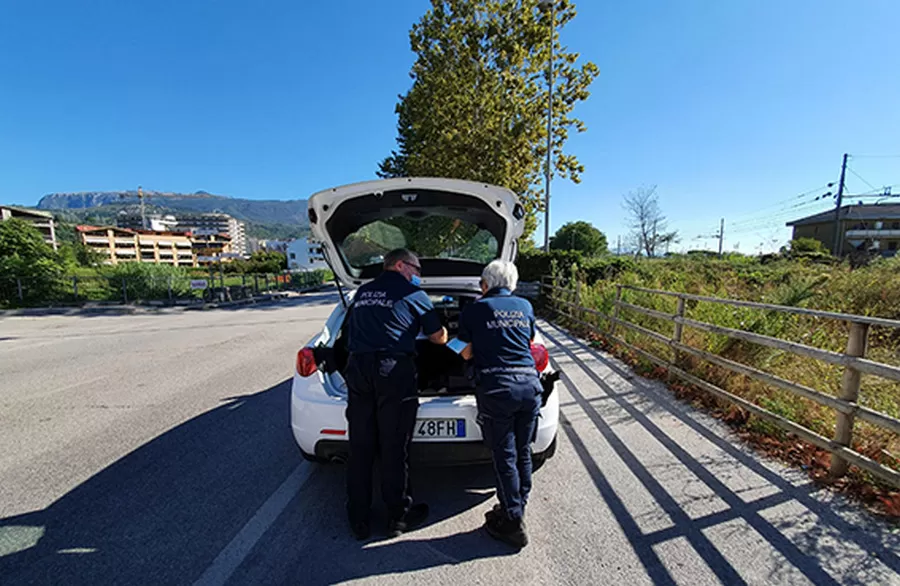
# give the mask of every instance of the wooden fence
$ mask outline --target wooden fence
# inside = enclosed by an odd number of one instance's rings
[[[772,423],[784,430],[832,454],[830,472],[833,477],[843,476],[852,464],[900,487],[900,472],[885,466],[851,449],[854,421],[859,419],[900,434],[900,420],[857,403],[863,373],[900,382],[900,367],[865,359],[870,325],[900,329],[900,321],[887,319],[712,297],[618,285],[611,315],[582,306],[579,299],[580,285],[569,286],[546,277],[542,282],[542,293],[558,313],[631,350],[653,363],[666,369],[671,377],[679,378]],[[844,321],[850,325],[845,352],[838,353],[773,337],[687,318],[685,313],[686,301],[705,302],[791,314],[797,314]],[[683,332],[685,327],[749,342],[844,367],[840,394],[836,397],[683,343]],[[679,356],[690,355],[729,371],[790,392],[831,408],[837,412],[835,435],[830,439],[685,371],[679,367]],[[623,301],[624,290],[676,298],[677,312],[670,314]],[[669,347],[674,359],[666,360],[625,341],[617,332],[618,327],[629,329]],[[620,317],[623,309],[673,323],[671,338]],[[584,319],[588,314],[605,320],[606,329],[602,329]]]

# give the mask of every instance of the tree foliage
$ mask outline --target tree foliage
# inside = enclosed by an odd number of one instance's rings
[[[543,173],[546,152],[548,95],[547,80],[551,35],[550,14],[537,9],[538,0],[431,0],[431,8],[410,31],[411,47],[417,57],[410,74],[414,84],[397,104],[398,126],[397,149],[379,164],[379,177],[427,176],[465,179],[505,186],[520,195],[528,212],[525,240],[537,226],[535,214],[543,208],[538,185]],[[566,49],[560,42],[560,32],[577,14],[571,0],[557,0],[552,30],[554,82],[552,101],[553,132],[552,136],[553,170],[557,176],[579,182],[584,169],[575,156],[563,150],[570,131],[584,132],[585,124],[571,115],[575,106],[589,96],[588,88],[599,71],[593,63],[578,63],[579,54]]]
[[[0,303],[10,302],[18,298],[18,288],[21,284],[24,301],[34,298],[51,297],[59,286],[59,278],[62,268],[58,255],[44,240],[44,236],[28,222],[14,218],[0,222],[0,285]]]
[[[667,231],[668,221],[660,209],[656,192],[656,186],[649,188],[641,188],[633,191],[625,196],[623,205],[628,215],[632,244],[636,249],[638,254],[642,253],[649,257],[654,257],[663,252],[662,248],[678,241],[677,231]]]
[[[258,251],[251,254],[250,258],[246,260],[241,259],[222,264],[223,270],[228,273],[278,273],[288,269],[286,255],[280,252],[272,251]]]
[[[589,257],[598,256],[608,252],[608,244],[606,236],[589,222],[583,221],[577,221],[564,224],[550,240],[550,249],[555,250],[567,250],[578,251]]]
[[[791,240],[789,244],[789,252],[795,254],[828,254],[829,250],[822,241],[809,237],[805,237]]]

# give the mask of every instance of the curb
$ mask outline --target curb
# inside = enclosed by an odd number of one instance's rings
[[[173,313],[188,311],[198,311],[233,307],[252,304],[276,302],[289,297],[288,293],[274,293],[246,299],[215,303],[206,303],[180,306],[156,305],[119,305],[83,307],[71,306],[12,309],[0,311],[0,319],[8,317],[74,316],[83,315],[125,315]],[[298,292],[305,293],[316,290],[310,289]]]

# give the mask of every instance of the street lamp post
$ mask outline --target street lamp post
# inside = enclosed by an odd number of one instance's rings
[[[540,0],[538,4],[539,9],[544,12],[549,12],[549,48],[548,71],[547,128],[547,146],[545,176],[545,206],[544,229],[545,233],[544,246],[544,251],[549,253],[550,221],[550,195],[552,152],[552,124],[553,102],[552,98],[553,88],[553,56],[555,21],[555,0]]]

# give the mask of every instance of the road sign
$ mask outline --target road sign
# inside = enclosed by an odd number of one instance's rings
[[[204,290],[208,288],[208,283],[206,279],[194,279],[190,281],[190,286],[191,290]]]

